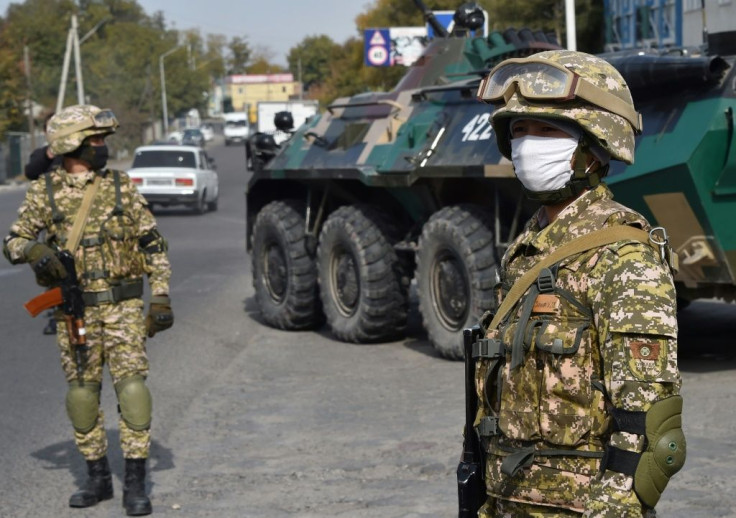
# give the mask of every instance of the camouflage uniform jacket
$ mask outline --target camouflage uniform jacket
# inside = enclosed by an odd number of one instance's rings
[[[75,253],[75,262],[82,289],[86,292],[102,292],[122,280],[140,279],[144,273],[148,275],[151,293],[155,295],[168,294],[170,270],[165,241],[156,229],[156,222],[145,201],[125,173],[119,170],[120,208],[116,207],[116,189],[113,171],[105,170],[85,226],[80,244]],[[13,264],[25,261],[24,250],[29,243],[35,241],[42,231],[46,231],[46,242],[63,248],[76,218],[86,189],[93,182],[95,173],[70,174],[60,167],[31,183],[18,213],[18,218],[12,225],[4,244],[5,255]],[[56,212],[49,200],[49,194],[45,176],[49,176]]]
[[[563,259],[555,269],[554,292],[541,294],[525,306],[526,295],[497,329],[488,329],[486,337],[501,339],[505,361],[478,360],[476,386],[480,403],[477,424],[496,418],[497,430],[481,437],[488,454],[485,475],[489,495],[508,500],[566,508],[592,517],[641,516],[642,507],[632,488],[632,478],[609,470],[599,474],[602,454],[606,443],[625,450],[641,452],[645,437],[625,432],[613,432],[607,405],[634,411],[647,411],[655,401],[679,393],[680,380],[676,360],[676,297],[671,274],[650,245],[636,242],[619,242]],[[602,184],[570,203],[551,224],[540,230],[539,213],[532,218],[502,258],[500,299],[523,273],[556,248],[594,230],[615,225],[632,225],[650,229],[641,215],[613,201],[609,189]],[[512,370],[511,353],[515,340],[523,349],[523,362]],[[522,468],[510,477],[508,465]],[[501,468],[506,459],[506,474]]]

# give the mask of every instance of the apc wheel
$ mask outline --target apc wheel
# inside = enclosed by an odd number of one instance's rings
[[[252,240],[252,271],[256,300],[261,310],[264,321],[271,326],[287,330],[297,330],[315,328],[323,322],[318,294],[318,285],[314,258],[306,248],[304,209],[299,202],[288,200],[271,202],[260,211],[254,224]]]
[[[406,329],[408,305],[408,291],[401,286],[403,270],[392,244],[392,228],[382,220],[377,211],[365,206],[344,206],[332,213],[325,222],[321,230],[317,252],[317,259],[320,294],[326,318],[335,336],[340,340],[358,343],[388,341],[402,336]]]
[[[493,238],[486,216],[479,208],[465,205],[446,207],[431,216],[424,226],[418,243],[416,277],[420,313],[430,340],[441,356],[450,359],[463,359],[462,329],[476,324],[484,312],[492,307],[494,277],[496,266],[496,257]]]

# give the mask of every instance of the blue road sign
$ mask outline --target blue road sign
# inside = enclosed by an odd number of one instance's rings
[[[373,28],[364,30],[364,61],[367,66],[391,66],[391,47],[390,30],[387,28]]]

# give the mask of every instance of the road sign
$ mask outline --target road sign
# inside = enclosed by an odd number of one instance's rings
[[[388,28],[371,28],[364,31],[364,61],[367,66],[391,66],[390,54],[391,46],[390,32]]]

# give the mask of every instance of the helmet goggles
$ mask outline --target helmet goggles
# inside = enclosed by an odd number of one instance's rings
[[[94,115],[86,117],[86,119],[74,124],[61,128],[54,136],[55,139],[71,135],[71,134],[88,129],[108,130],[113,133],[119,124],[112,110],[106,109],[100,111]]]
[[[517,91],[524,98],[531,102],[568,101],[578,98],[622,117],[628,121],[638,134],[642,129],[641,115],[631,106],[615,95],[592,84],[573,71],[556,63],[531,57],[508,59],[493,68],[487,77],[481,81],[477,95],[478,100],[493,104],[506,104]]]

